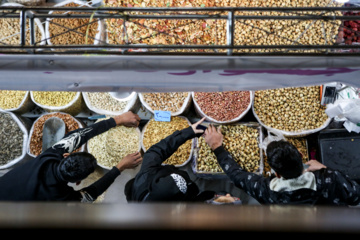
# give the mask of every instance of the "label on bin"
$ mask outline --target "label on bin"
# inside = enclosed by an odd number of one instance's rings
[[[163,121],[170,122],[171,118],[171,112],[169,111],[161,111],[155,110],[154,113],[154,117],[156,121]]]

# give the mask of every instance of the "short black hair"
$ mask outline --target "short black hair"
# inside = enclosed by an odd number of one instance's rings
[[[71,154],[67,157],[61,160],[60,164],[59,164],[58,168],[60,175],[65,181],[73,183],[80,181],[84,179],[89,175],[95,171],[97,165],[97,161],[95,157],[91,154],[87,152],[77,152]]]
[[[296,147],[291,143],[284,140],[274,141],[269,143],[266,149],[267,161],[271,168],[286,179],[296,178],[302,174],[303,170],[302,156]]]

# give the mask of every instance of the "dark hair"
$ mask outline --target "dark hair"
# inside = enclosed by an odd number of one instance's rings
[[[296,178],[302,174],[303,170],[302,156],[296,147],[292,144],[283,140],[278,141],[274,141],[269,143],[266,150],[267,159],[268,163],[273,170],[282,176],[286,179]]]
[[[95,169],[97,165],[97,161],[95,157],[91,154],[86,152],[77,152],[71,154],[67,157],[61,160],[60,164],[59,164],[58,168],[60,175],[63,179],[63,180],[74,183],[78,181],[80,181],[84,179],[90,174],[95,171]]]

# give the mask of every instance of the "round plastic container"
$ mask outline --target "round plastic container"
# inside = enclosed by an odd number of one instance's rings
[[[44,122],[49,118],[55,116],[60,118],[65,122],[66,128],[65,134],[66,134],[70,131],[80,128],[84,128],[84,124],[79,120],[67,113],[61,112],[55,112],[53,113],[45,113],[39,116],[33,123],[30,130],[29,137],[27,143],[26,151],[30,156],[34,157],[38,156],[41,152],[42,142],[42,130]],[[81,146],[79,151],[84,152],[86,149],[86,144],[85,144]],[[31,148],[35,148],[37,150],[32,151]],[[41,131],[41,133],[38,132]]]
[[[176,102],[176,98],[167,99],[169,100],[165,99],[172,93],[154,93],[159,95],[160,96],[158,100],[159,100],[158,109],[152,106],[149,102],[145,100],[144,95],[145,93],[139,93],[139,98],[142,105],[149,111],[150,111],[153,115],[155,110],[164,111],[168,111],[165,106],[171,102]],[[186,98],[184,100],[180,107],[177,107],[175,111],[169,111],[171,112],[171,116],[177,116],[185,114],[189,109],[191,105],[191,92],[187,92],[188,94]]]
[[[74,97],[68,104],[61,106],[56,106],[46,105],[42,104],[35,100],[34,95],[34,91],[29,92],[31,96],[31,100],[39,107],[47,112],[62,112],[70,114],[74,116],[78,114],[84,110],[86,108],[81,92],[76,92],[75,96]]]
[[[250,100],[248,105],[246,109],[240,113],[241,114],[231,119],[223,121],[218,120],[206,114],[201,107],[197,102],[195,98],[195,92],[192,92],[192,97],[194,104],[196,113],[202,118],[204,117],[206,118],[205,120],[209,122],[220,124],[225,124],[237,122],[241,120],[248,112],[251,108],[253,100],[254,94],[252,91],[248,91],[250,92]],[[211,104],[215,105],[218,103],[208,103]]]
[[[102,115],[113,116],[121,114],[128,111],[131,111],[135,113],[139,110],[141,104],[138,98],[138,94],[136,92],[130,96],[129,95],[129,99],[125,99],[125,101],[118,100],[112,97],[111,97],[110,93],[106,92],[100,92],[96,94],[100,94],[92,101],[90,95],[88,94],[92,94],[94,93],[83,92],[82,94],[86,105],[88,109],[98,114]],[[98,105],[94,104],[94,101],[100,102],[100,101],[107,104],[112,104],[113,107],[104,107],[106,106],[99,103]],[[117,110],[112,110],[115,109]]]
[[[140,140],[141,136],[141,132],[139,128],[130,128],[123,126],[117,126],[112,128],[105,132],[90,139],[87,144],[87,152],[91,153],[97,160],[97,165],[104,169],[109,170],[115,166],[127,155],[132,153],[141,151],[141,145]],[[97,122],[107,119],[109,117],[97,119]]]
[[[34,21],[39,32],[41,36],[41,39],[36,39],[36,33],[35,36],[35,42],[39,42],[38,46],[39,45],[45,45],[46,43],[46,36],[45,31],[43,25],[39,19],[38,18],[34,18]],[[31,5],[29,4],[22,4],[8,1],[10,2],[6,3],[5,3],[0,6],[14,6],[21,7],[25,5]],[[19,32],[15,33],[16,32],[8,32],[10,33],[9,37],[12,35],[18,35],[20,36],[20,30],[19,28]],[[30,36],[29,23],[27,23],[26,28],[28,31],[25,33],[29,36]],[[34,13],[34,11],[30,11],[29,9],[29,12]],[[3,37],[7,37],[5,36],[1,36],[1,38]],[[20,46],[20,42],[19,40],[19,44]],[[20,22],[19,25],[20,27]],[[30,44],[25,44],[28,45]],[[34,5],[36,5],[35,3]],[[20,37],[18,38],[20,39]],[[28,18],[27,19],[28,21]]]
[[[1,109],[5,111],[10,111],[21,115],[22,114],[26,113],[34,108],[35,106],[34,102],[31,99],[30,95],[30,91],[25,91],[25,94],[22,100],[18,106],[9,108],[0,108]],[[2,90],[0,93],[1,97],[8,98],[12,96],[8,96],[9,94],[11,95],[13,91],[9,91],[8,93],[4,93]]]
[[[90,44],[93,42],[94,45],[98,44],[102,41],[104,33],[104,22],[103,20],[99,20],[97,29],[98,31],[94,38],[95,39],[89,38],[88,39],[88,44]],[[82,1],[72,0],[66,0],[61,2],[54,5],[54,7],[59,7],[67,5],[72,3],[77,4],[79,8],[84,7],[92,7],[91,5],[86,2]],[[52,20],[52,18],[48,18],[46,19],[45,28],[45,33],[48,45],[53,45],[53,43],[51,40],[50,27],[50,23]],[[64,33],[64,35],[61,35],[65,38],[65,42],[64,45],[69,45],[66,40],[67,37],[69,41],[72,38],[68,33]],[[73,11],[76,14],[80,14],[80,11]],[[50,10],[49,14],[53,14],[55,12]],[[81,25],[77,26],[75,25],[74,28],[77,28]],[[80,44],[86,44],[86,42],[82,42],[84,43],[77,43]],[[93,19],[93,20],[96,19],[96,14]],[[65,14],[68,12],[65,12],[61,14]],[[68,18],[64,18],[65,21]],[[69,27],[65,26],[63,27],[67,28]],[[87,19],[85,18],[79,18],[82,19]],[[71,20],[70,18],[69,21]]]

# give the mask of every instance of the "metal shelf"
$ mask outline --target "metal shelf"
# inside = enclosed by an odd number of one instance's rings
[[[18,45],[1,44],[0,38],[0,54],[37,54],[41,55],[48,54],[52,55],[56,54],[67,55],[84,54],[111,55],[168,55],[235,56],[303,56],[322,55],[347,56],[358,55],[360,51],[360,44],[354,44],[350,45],[339,42],[333,44],[326,41],[327,37],[323,28],[325,44],[303,44],[297,39],[284,37],[283,31],[287,30],[286,28],[278,30],[270,30],[247,23],[246,20],[273,21],[297,20],[299,24],[303,21],[311,21],[316,24],[316,20],[332,24],[336,21],[360,20],[360,15],[344,16],[335,14],[336,12],[359,11],[360,7],[354,5],[350,7],[309,7],[287,8],[269,7],[259,8],[229,7],[195,8],[127,8],[119,7],[115,8],[103,7],[58,7],[0,6],[0,11],[8,11],[0,14],[0,18],[19,18],[21,40]],[[47,42],[51,37],[39,40],[34,38],[34,19],[40,19],[43,24],[51,19],[91,19],[92,17],[101,20],[103,24],[106,19],[123,19],[124,35],[128,36],[128,31],[125,23],[131,23],[143,28],[150,28],[139,23],[140,19],[169,20],[182,20],[197,21],[204,20],[226,21],[226,44],[217,44],[213,42],[209,44],[195,44],[187,42],[180,44],[143,44],[141,39],[136,42],[125,39],[123,44],[109,44],[106,40],[106,33],[102,33],[96,44],[57,45],[41,44]],[[247,26],[264,34],[272,35],[279,39],[284,39],[291,44],[235,44],[235,36],[240,33],[234,27],[241,22],[242,26]],[[25,28],[27,19],[29,19],[30,37],[30,44],[25,44],[26,34]],[[152,30],[153,36],[157,36],[169,34],[169,32]],[[50,14],[51,11],[71,11],[66,14]],[[290,15],[272,15],[276,13],[288,13]],[[350,29],[356,35],[360,36],[360,32]],[[77,29],[68,29],[68,33]],[[306,33],[307,29],[299,35],[300,36]],[[262,11],[267,14],[259,16]],[[93,19],[91,23],[98,21]],[[104,23],[103,29],[107,28]]]

